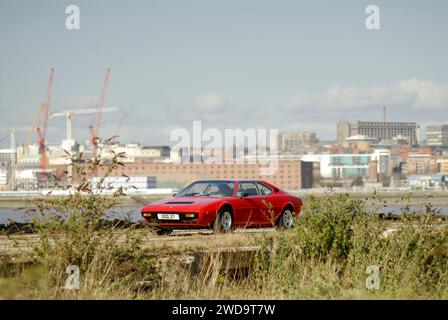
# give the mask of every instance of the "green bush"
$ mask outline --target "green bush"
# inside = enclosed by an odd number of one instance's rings
[[[258,270],[254,275],[263,286],[286,298],[359,298],[380,297],[403,298],[448,298],[448,227],[444,224],[438,224],[431,210],[420,213],[408,213],[403,215],[399,221],[393,221],[382,219],[378,212],[367,210],[365,200],[357,200],[346,194],[330,194],[320,198],[312,196],[306,199],[302,214],[295,220],[295,230],[264,238],[260,243],[261,249],[257,257]],[[368,266],[378,266],[380,273],[380,285],[378,290],[371,290],[366,287],[366,280],[369,275],[366,271]],[[373,199],[378,203],[383,203],[375,193]]]
[[[72,158],[72,165],[77,175],[76,184],[70,187],[78,192],[68,196],[60,197],[47,196],[34,201],[36,214],[33,220],[34,231],[39,237],[39,241],[32,245],[36,259],[31,266],[21,270],[18,275],[18,285],[24,288],[28,298],[38,297],[55,298],[74,297],[78,298],[91,297],[133,297],[136,284],[142,281],[153,281],[157,276],[157,270],[153,256],[142,247],[142,233],[137,224],[129,224],[128,228],[123,228],[111,221],[104,220],[104,214],[120,203],[126,191],[122,189],[117,190],[110,196],[105,196],[102,192],[108,187],[103,185],[104,179],[117,167],[123,165],[120,161],[124,154],[116,154],[107,162],[97,158],[85,164],[80,161],[80,156]],[[79,271],[79,289],[74,290],[65,288],[67,277],[66,268],[74,265]],[[105,174],[96,186],[91,185],[90,178],[95,175],[99,168],[104,168]],[[30,269],[39,270],[30,278]]]
[[[323,198],[309,197],[305,203],[301,214],[297,221],[297,227],[295,231],[297,245],[299,246],[304,257],[311,258],[324,261],[328,259],[339,261],[344,261],[349,254],[353,246],[353,228],[356,223],[366,215],[365,209],[362,201],[351,198],[348,194],[340,194],[342,195],[328,196]]]
[[[175,257],[193,255],[196,251],[183,245],[176,248],[164,269],[158,267],[156,255],[168,254],[169,249],[163,245],[149,253],[145,248],[142,231],[133,226],[123,229],[102,220],[102,214],[120,202],[125,190],[118,191],[111,197],[104,197],[88,184],[80,182],[84,191],[65,198],[46,197],[35,203],[43,218],[35,221],[35,231],[40,239],[34,246],[36,261],[18,269],[13,276],[8,264],[0,265],[0,271],[9,277],[0,279],[0,288],[5,292],[15,287],[16,291],[11,297],[28,298],[121,298],[272,299],[407,298],[425,298],[448,299],[448,226],[437,217],[433,207],[427,203],[423,212],[411,212],[409,205],[404,207],[401,218],[392,221],[378,211],[388,204],[375,193],[371,198],[360,200],[345,194],[328,193],[322,197],[305,197],[302,213],[296,219],[292,230],[261,233],[240,233],[200,238],[195,240],[215,250],[217,245],[239,246],[258,245],[259,250],[254,254],[250,251],[229,263],[232,269],[223,269],[226,263],[221,255],[215,252],[195,262],[189,267],[179,266]],[[68,265],[77,265],[80,271],[80,290],[64,290],[67,275],[65,271]],[[368,266],[379,266],[379,289],[366,288]],[[92,162],[92,170],[97,165],[119,166],[119,155],[110,163]],[[136,289],[136,283],[158,284],[143,292]],[[190,268],[198,270],[195,274],[190,273]]]

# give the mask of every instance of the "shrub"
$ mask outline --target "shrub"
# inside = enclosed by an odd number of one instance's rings
[[[310,197],[306,201],[300,216],[296,221],[297,225],[295,232],[297,239],[296,241],[304,257],[325,261],[328,258],[332,260],[341,261],[345,260],[349,254],[353,244],[353,227],[359,220],[365,216],[366,212],[362,201],[352,198],[347,194],[339,194],[341,195],[327,196],[322,198]]]
[[[329,194],[320,198],[312,196],[306,199],[302,215],[296,219],[294,230],[265,237],[259,242],[261,249],[257,257],[258,271],[253,275],[264,290],[272,290],[283,297],[296,298],[338,298],[343,297],[354,298],[381,297],[404,298],[446,298],[448,294],[448,226],[438,223],[433,210],[428,210],[428,205],[423,213],[405,213],[397,223],[383,219],[379,212],[366,207],[367,200],[357,200],[346,194]],[[380,285],[378,290],[369,290],[366,286],[366,280],[369,275],[366,271],[368,266],[379,266]],[[384,204],[375,193],[372,197],[376,203]]]
[[[117,167],[123,165],[120,161],[124,154],[115,154],[110,161],[103,161],[99,158],[92,160],[85,164],[80,161],[81,155],[72,158],[72,165],[78,177],[77,184],[70,186],[74,193],[63,197],[46,196],[34,202],[36,215],[33,220],[34,230],[39,237],[39,241],[33,247],[36,258],[33,267],[40,266],[39,281],[31,283],[22,277],[24,286],[32,286],[34,290],[29,290],[32,298],[34,294],[48,298],[69,297],[76,297],[80,298],[89,297],[101,298],[106,296],[131,297],[135,295],[133,289],[138,281],[150,281],[156,279],[157,271],[153,257],[142,247],[142,235],[136,224],[132,224],[127,228],[119,228],[117,224],[104,219],[104,214],[121,202],[121,198],[125,195],[125,190],[121,189],[117,190],[110,196],[105,196],[102,192],[108,187],[103,185],[104,179]],[[79,271],[79,290],[67,290],[65,286],[68,276],[65,271],[70,265]],[[105,174],[97,185],[93,186],[90,179],[99,169],[103,167]]]

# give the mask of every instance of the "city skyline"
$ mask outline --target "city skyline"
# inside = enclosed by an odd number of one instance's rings
[[[388,106],[388,120],[417,122],[424,129],[426,125],[447,122],[445,114],[448,103],[448,75],[440,71],[448,68],[446,39],[448,3],[441,1],[430,1],[432,5],[416,1],[374,2],[381,9],[381,30],[369,31],[364,27],[366,1],[348,1],[343,7],[328,0],[312,4],[299,1],[285,1],[280,4],[267,1],[215,1],[206,3],[198,1],[131,1],[125,5],[116,1],[77,1],[81,15],[81,30],[70,31],[65,28],[65,7],[71,3],[5,1],[0,4],[0,35],[3,45],[0,55],[1,118],[0,129],[15,127],[24,128],[17,140],[25,135],[37,107],[45,98],[48,73],[51,67],[55,67],[55,85],[52,112],[69,108],[94,107],[98,99],[105,70],[110,66],[112,70],[106,105],[120,108],[119,112],[104,115],[101,133],[105,136],[112,136],[118,128],[121,118],[126,115],[120,134],[122,142],[140,142],[147,145],[171,144],[168,136],[174,128],[191,129],[193,120],[202,120],[204,126],[218,128],[277,128],[282,131],[314,131],[321,140],[335,140],[337,120],[382,120],[382,105]],[[65,119],[50,120],[48,135],[49,144],[59,143],[65,136]],[[75,117],[73,136],[80,142],[87,140],[90,117]]]

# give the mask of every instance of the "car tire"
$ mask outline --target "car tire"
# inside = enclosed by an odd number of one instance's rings
[[[226,208],[220,210],[216,217],[212,227],[213,227],[213,231],[216,233],[228,233],[232,231],[233,229],[233,216],[230,210]]]
[[[284,230],[288,230],[292,228],[293,226],[293,213],[290,209],[286,208],[287,209],[284,209],[278,221],[277,225],[278,229]]]
[[[171,234],[173,230],[169,229],[158,229],[156,232],[157,235],[162,236],[166,236]]]

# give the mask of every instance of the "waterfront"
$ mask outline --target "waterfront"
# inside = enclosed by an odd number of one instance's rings
[[[133,222],[144,221],[140,214],[140,206],[129,207],[125,206],[119,206],[108,211],[105,215],[105,219],[115,220],[128,220]],[[26,212],[30,209],[14,208],[0,208],[0,225],[8,224],[12,222],[23,223],[28,223],[32,221],[33,214]],[[390,213],[394,215],[401,215],[405,207],[402,205],[387,205],[386,207],[382,206],[376,208],[370,207],[373,212]],[[436,205],[432,207],[435,213],[448,217],[448,205]],[[425,204],[419,205],[410,205],[407,209],[411,212],[425,213],[426,209]]]
[[[375,212],[390,213],[394,215],[400,215],[405,207],[408,212],[427,212],[427,205],[430,204],[430,208],[435,212],[444,216],[448,216],[448,192],[400,192],[396,191],[382,192],[376,194],[376,199],[373,192],[365,192],[342,190],[333,190],[323,189],[318,189],[291,191],[291,194],[301,197],[305,202],[309,196],[323,197],[331,193],[349,193],[353,198],[367,200],[367,206],[370,210]],[[140,209],[145,205],[154,201],[170,197],[172,194],[166,193],[164,194],[152,194],[128,195],[122,198],[121,204],[108,211],[105,215],[105,219],[129,220],[134,222],[143,220],[140,214]],[[13,221],[19,223],[27,223],[32,221],[32,215],[29,211],[34,208],[33,199],[38,199],[43,197],[19,197],[2,197],[0,200],[0,225],[8,224]],[[57,195],[50,195],[46,197],[54,197]]]

